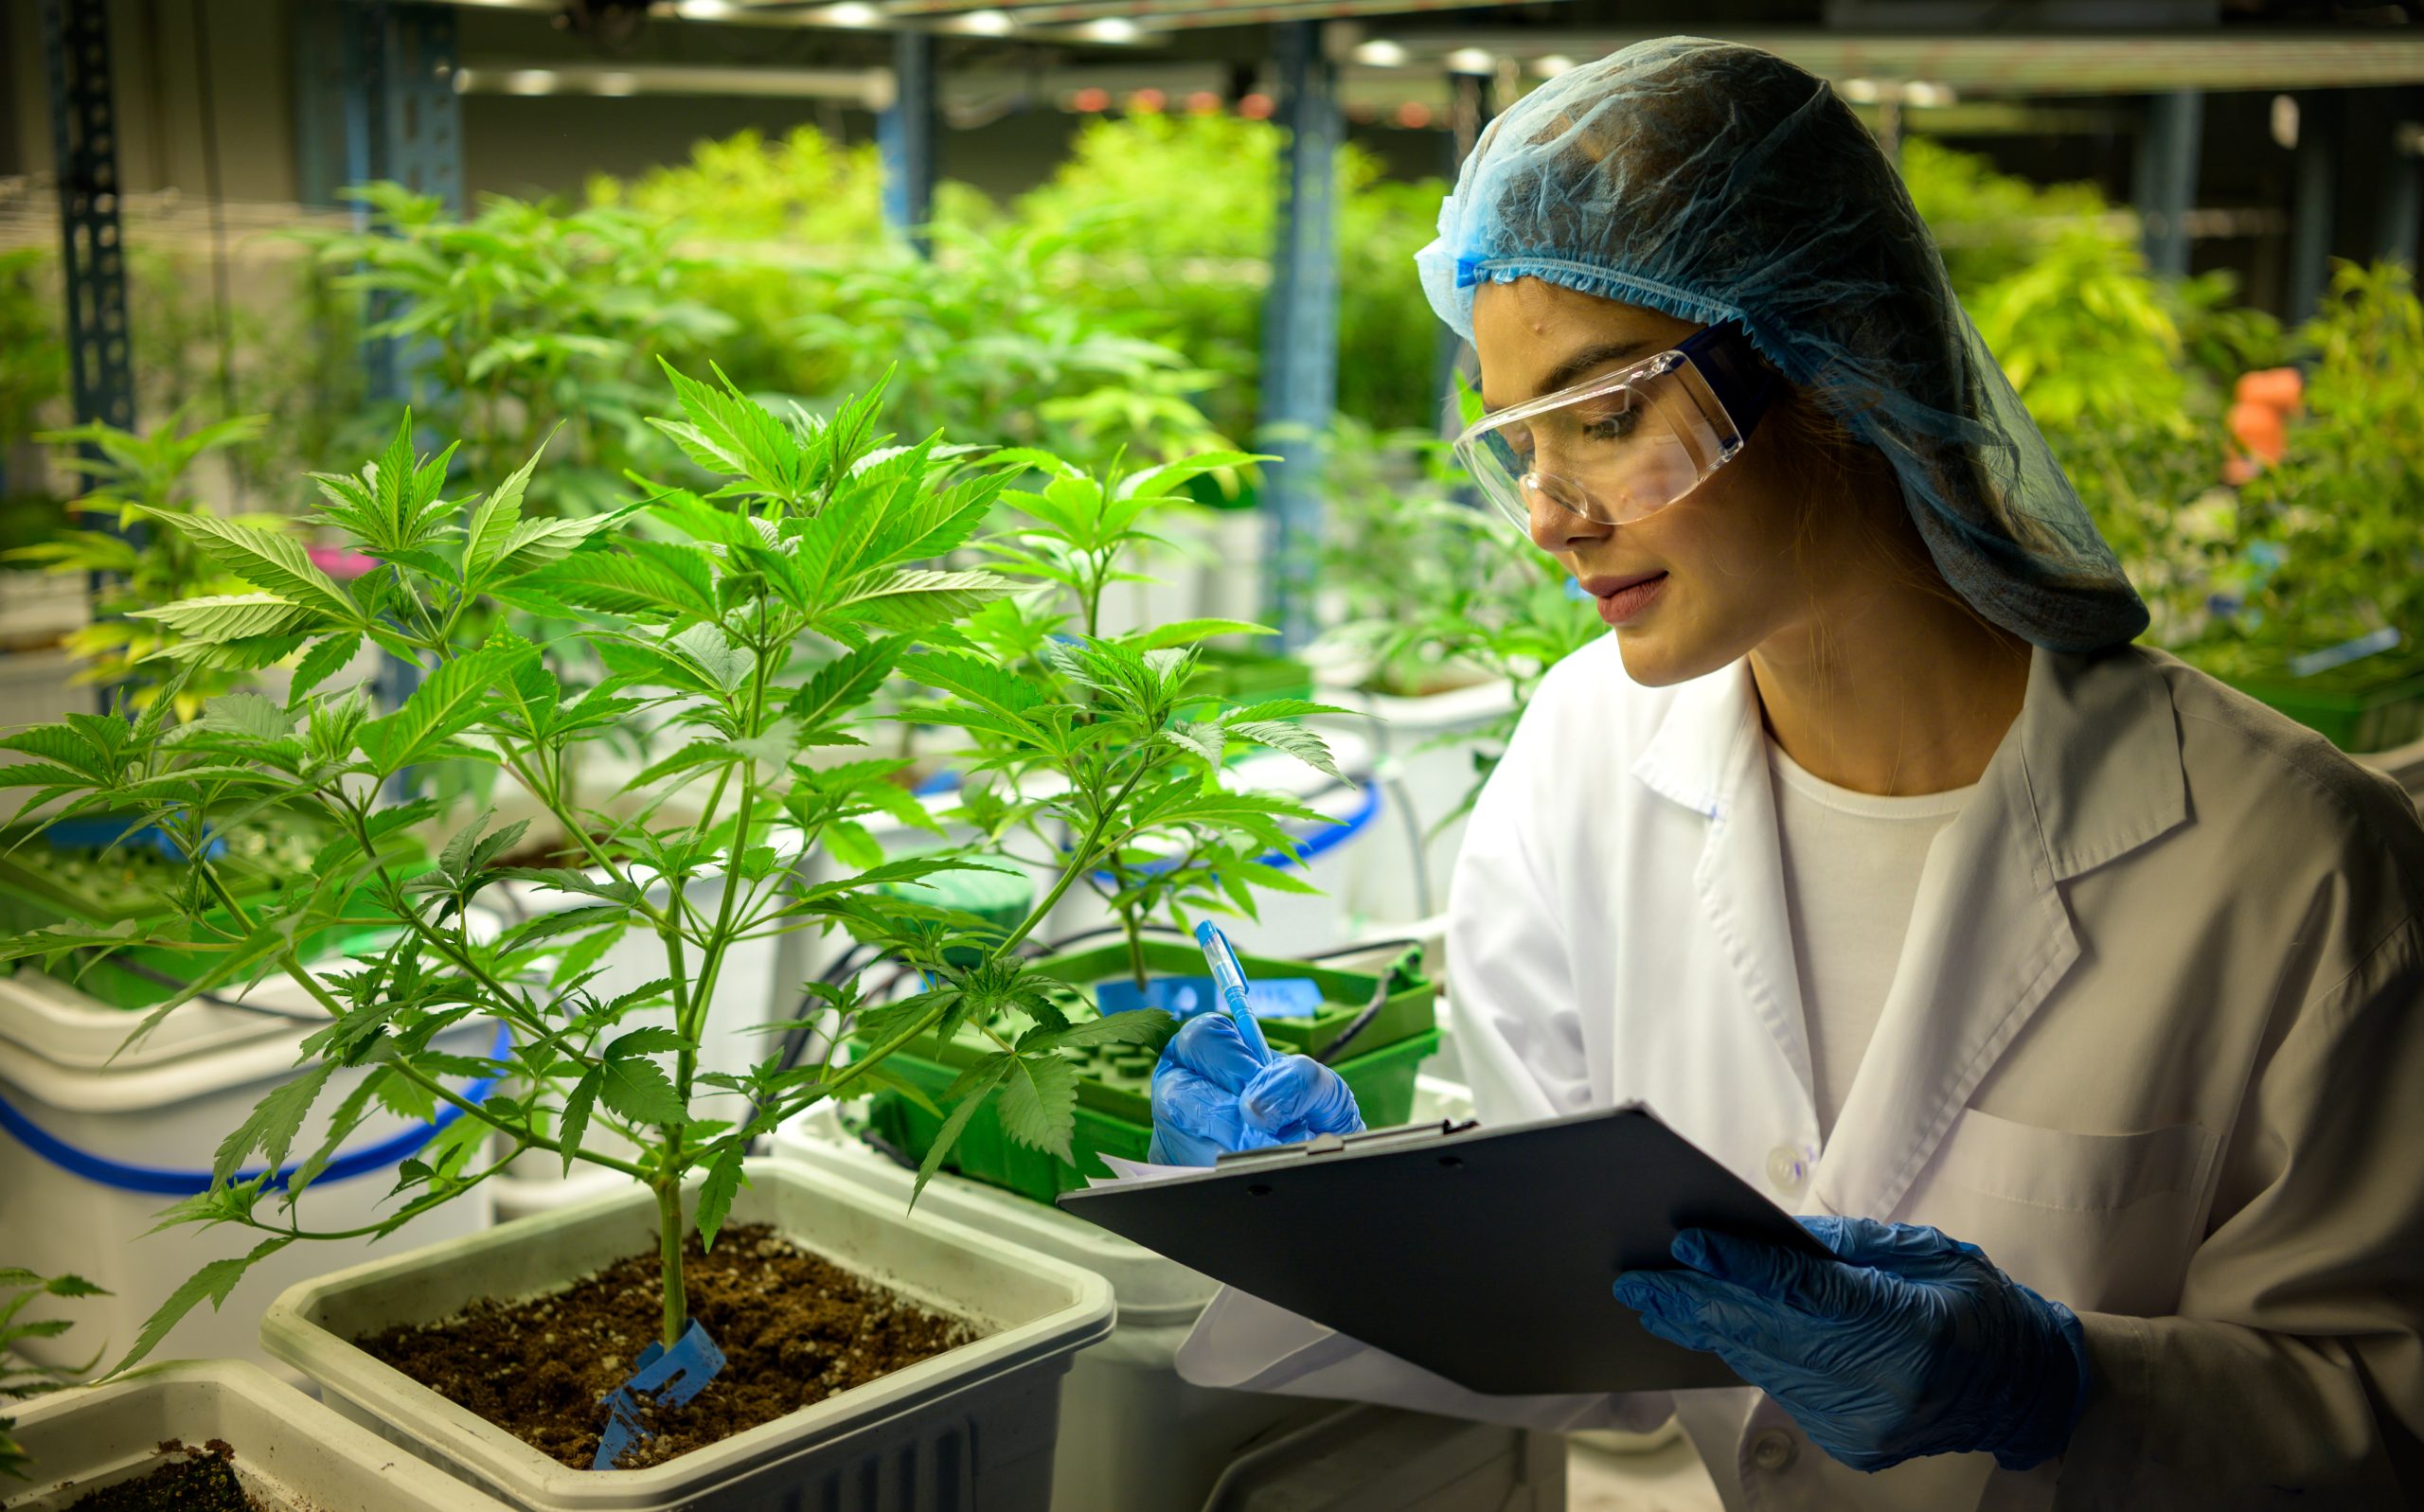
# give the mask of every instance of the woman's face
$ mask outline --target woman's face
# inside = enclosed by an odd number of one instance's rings
[[[1591,521],[1532,496],[1531,534],[1539,546],[1558,557],[1597,600],[1601,615],[1614,628],[1628,674],[1643,685],[1666,685],[1711,672],[1810,618],[1832,579],[1852,569],[1846,521],[1830,528],[1808,510],[1796,459],[1784,456],[1773,414],[1736,457],[1675,503],[1621,526]],[[1494,410],[1617,371],[1674,347],[1699,328],[1666,314],[1528,279],[1480,287],[1473,311],[1485,403]]]

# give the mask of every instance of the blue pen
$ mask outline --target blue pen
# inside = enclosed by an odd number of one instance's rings
[[[1267,1064],[1274,1058],[1248,1002],[1246,976],[1228,939],[1209,919],[1200,921],[1194,933],[1207,963],[1212,979],[1221,990],[1229,1015],[1257,1062]]]

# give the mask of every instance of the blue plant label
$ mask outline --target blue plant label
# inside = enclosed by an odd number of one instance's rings
[[[636,1442],[652,1434],[641,1416],[641,1397],[657,1409],[686,1405],[722,1371],[726,1359],[696,1318],[691,1319],[670,1352],[660,1342],[652,1343],[637,1357],[635,1371],[629,1380],[607,1398],[609,1415],[591,1468],[607,1471]]]
[[[1208,1010],[1221,1010],[1224,1005],[1220,989],[1209,976],[1152,977],[1142,991],[1129,979],[1102,983],[1095,988],[1098,1011],[1105,1015],[1153,1007],[1183,1021]],[[1250,981],[1247,987],[1248,1009],[1257,1018],[1310,1018],[1319,1013],[1325,1002],[1319,986],[1308,978],[1274,978]]]

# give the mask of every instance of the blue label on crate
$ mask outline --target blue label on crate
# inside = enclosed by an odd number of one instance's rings
[[[1099,984],[1095,990],[1099,1012],[1105,1015],[1153,1007],[1183,1021],[1203,1011],[1222,1008],[1221,990],[1208,975],[1150,978],[1141,992],[1132,981],[1122,979]],[[1257,1018],[1298,1018],[1318,1015],[1325,1000],[1317,984],[1305,978],[1274,978],[1250,981],[1246,994],[1250,1011]]]
[[[634,1375],[607,1399],[609,1414],[592,1468],[607,1471],[636,1441],[652,1435],[641,1414],[643,1397],[651,1408],[677,1407],[687,1403],[718,1375],[726,1361],[723,1355],[696,1319],[691,1319],[670,1352],[660,1342],[651,1343],[638,1356]]]

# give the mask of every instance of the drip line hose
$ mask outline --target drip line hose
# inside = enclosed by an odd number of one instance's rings
[[[211,1172],[178,1170],[126,1163],[85,1151],[44,1130],[5,1099],[0,1099],[0,1131],[5,1131],[51,1165],[92,1183],[118,1190],[167,1197],[191,1197],[211,1189]],[[440,1109],[432,1121],[401,1131],[367,1147],[337,1156],[314,1178],[314,1186],[356,1178],[400,1165],[465,1113],[452,1105]],[[467,1102],[483,1104],[498,1080],[492,1076],[472,1081],[460,1094]],[[512,1045],[509,1028],[500,1023],[489,1059],[502,1061]],[[271,1173],[268,1189],[283,1189],[300,1166],[291,1164]],[[232,1182],[248,1182],[264,1174],[261,1167],[237,1172]]]

